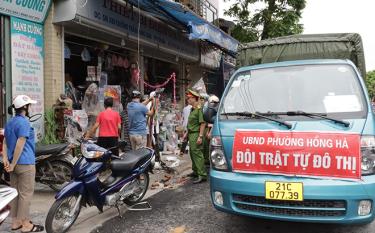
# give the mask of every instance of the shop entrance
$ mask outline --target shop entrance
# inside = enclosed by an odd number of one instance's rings
[[[99,88],[104,88],[104,86],[109,85],[119,86],[121,90],[120,96],[111,96],[124,103],[129,98],[130,89],[138,88],[137,87],[136,81],[132,75],[132,58],[136,55],[125,49],[112,46],[92,40],[82,38],[72,35],[66,34],[65,37],[64,53],[65,63],[65,83],[66,93],[73,98],[74,105],[73,109],[81,109],[85,92],[91,84],[95,84]],[[76,92],[76,96],[73,96],[71,89],[74,88]],[[117,93],[111,93],[114,95]]]
[[[95,122],[96,117],[103,108],[103,101],[106,96],[111,96],[119,104],[114,109],[119,111],[123,121],[123,128],[121,138],[129,142],[128,134],[127,111],[123,111],[131,100],[131,94],[134,89],[143,90],[146,95],[155,90],[159,87],[164,89],[158,96],[158,101],[154,103],[157,109],[157,114],[148,120],[149,128],[149,136],[159,132],[159,125],[165,126],[160,130],[161,138],[160,142],[166,141],[167,135],[174,135],[169,144],[176,148],[177,144],[177,137],[175,131],[180,119],[178,112],[175,108],[174,103],[178,103],[180,99],[180,91],[183,84],[180,78],[180,65],[177,57],[175,63],[167,62],[171,59],[166,59],[153,57],[142,54],[141,64],[138,64],[138,54],[133,47],[126,48],[108,43],[101,42],[94,39],[84,38],[74,33],[65,32],[64,45],[65,93],[73,102],[72,107],[73,113],[82,110],[87,114],[88,122],[86,129],[90,128]],[[148,54],[154,54],[150,48],[142,47],[142,53],[147,50]],[[157,143],[161,150],[164,149],[161,143]],[[160,53],[160,57],[166,56]],[[140,75],[144,78],[143,83]],[[143,67],[142,72],[138,72]]]

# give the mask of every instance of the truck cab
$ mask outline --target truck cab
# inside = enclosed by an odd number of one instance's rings
[[[350,59],[318,59],[314,58],[274,62],[240,67],[233,75],[215,112],[208,115],[205,111],[206,118],[214,121],[213,136],[210,147],[211,170],[210,175],[210,191],[213,205],[217,210],[255,217],[291,221],[335,223],[368,223],[374,220],[375,182],[375,122],[369,98],[361,73],[356,65]]]

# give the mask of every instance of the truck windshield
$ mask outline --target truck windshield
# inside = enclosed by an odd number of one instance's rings
[[[225,113],[244,112],[257,112],[261,113],[274,112],[300,111],[345,117],[362,118],[366,112],[367,108],[361,87],[357,76],[352,67],[348,65],[336,64],[321,64],[317,65],[303,65],[283,67],[265,68],[243,72],[236,75],[227,93],[224,98],[220,111],[222,119],[228,119]]]

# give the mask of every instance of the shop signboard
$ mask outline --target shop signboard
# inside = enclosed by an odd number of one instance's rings
[[[181,33],[167,24],[149,16],[143,13],[139,14],[136,8],[125,4],[121,4],[116,1],[108,0],[96,0],[94,1],[87,1],[83,8],[79,0],[78,2],[77,0],[75,9],[78,15],[89,20],[127,34],[128,36],[138,37],[138,32],[140,40],[149,42],[168,49],[172,50],[177,54],[184,54],[199,58],[199,51],[196,44]],[[138,31],[138,25],[140,25],[139,32]]]
[[[51,3],[51,0],[0,0],[0,13],[20,18],[39,23],[43,23],[45,19]]]
[[[12,79],[12,96],[14,97],[21,94],[27,95],[38,102],[37,104],[31,106],[31,114],[44,113],[44,89],[43,85],[44,65],[44,54],[43,25],[20,19],[11,16],[11,35]],[[32,123],[38,139],[42,139],[44,132],[44,123],[43,117]]]

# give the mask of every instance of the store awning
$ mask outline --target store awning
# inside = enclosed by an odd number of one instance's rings
[[[143,10],[151,13],[155,16],[160,18],[164,20],[166,19],[170,20],[171,18],[187,28],[189,33],[189,37],[191,40],[198,39],[207,41],[215,45],[225,51],[231,54],[236,54],[239,42],[233,38],[211,23],[205,20],[193,12],[182,5],[178,3],[167,0],[127,0],[127,1]]]
[[[122,1],[126,4],[125,2],[127,2],[136,7],[142,10],[147,12],[154,17],[155,17],[165,22],[169,23],[173,26],[176,27],[176,24],[178,24],[179,28],[182,26],[179,22],[175,22],[177,21],[171,16],[166,13],[163,9],[156,7],[154,1],[144,0],[117,0],[121,2]]]

